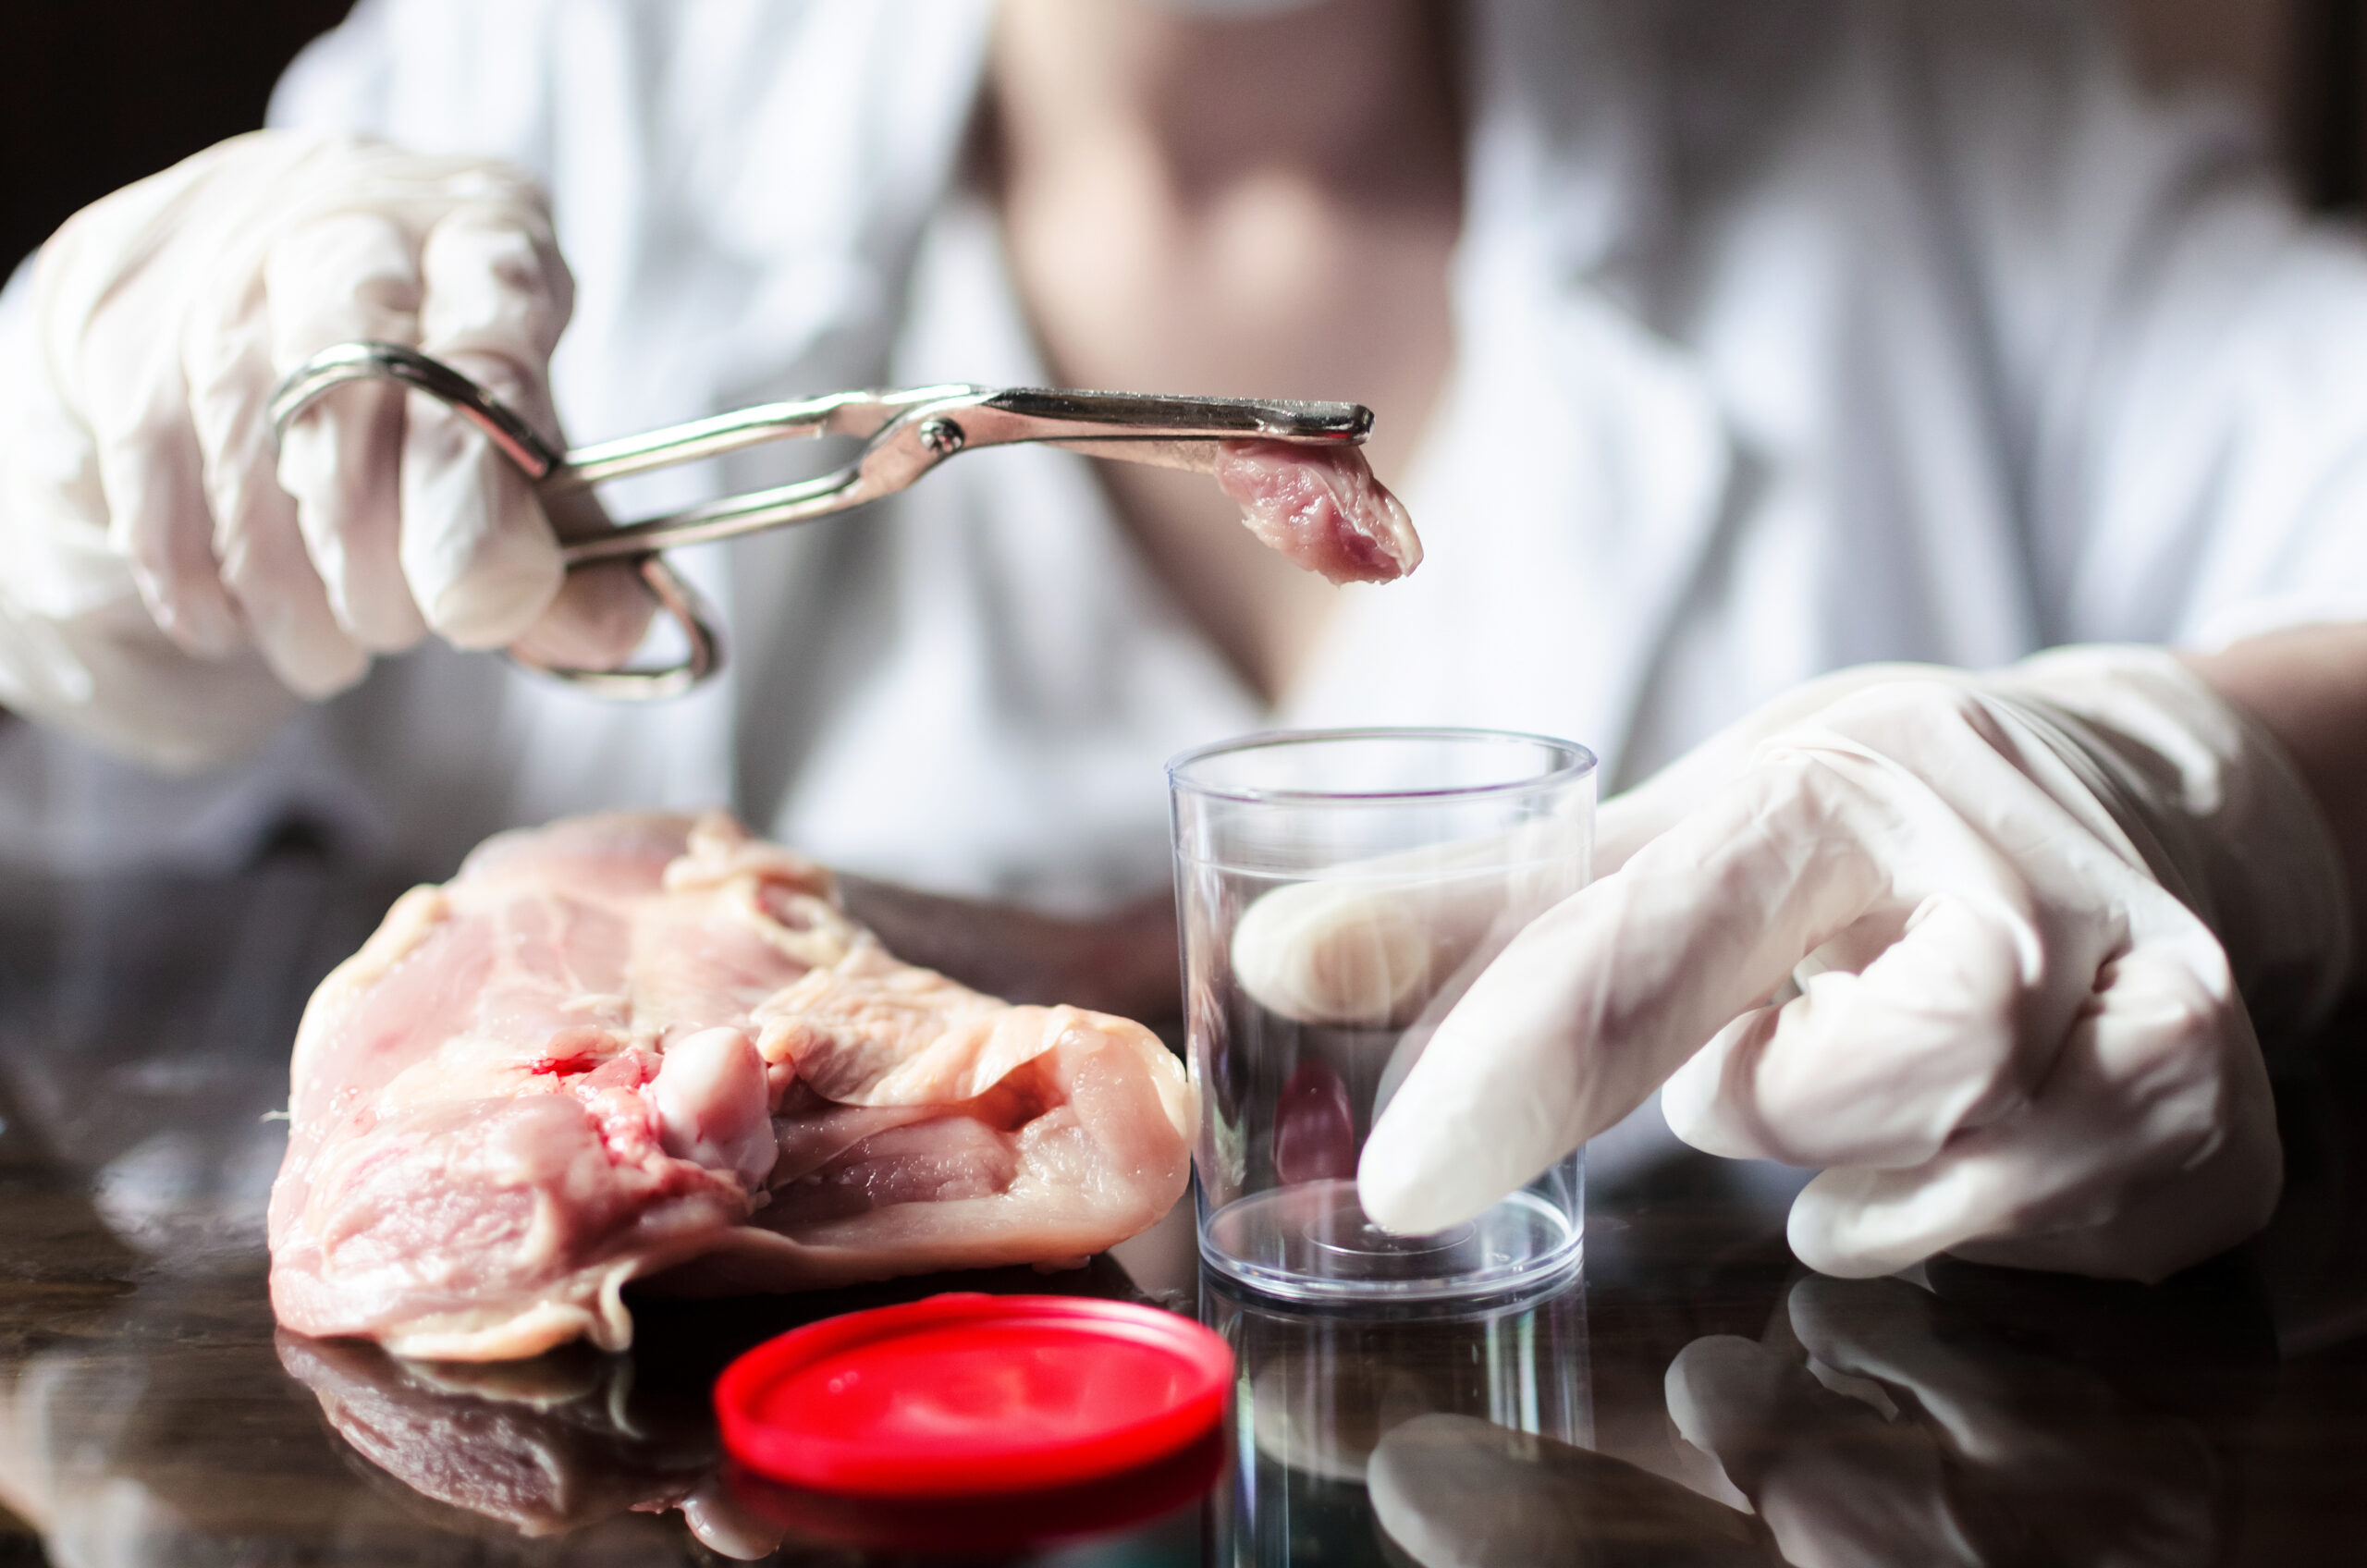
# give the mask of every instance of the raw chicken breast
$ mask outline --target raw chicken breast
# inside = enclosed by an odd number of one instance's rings
[[[713,815],[590,816],[488,839],[448,886],[414,888],[312,998],[293,1053],[290,1144],[270,1205],[273,1305],[281,1323],[306,1335],[365,1335],[403,1354],[456,1359],[522,1357],[580,1335],[608,1350],[630,1341],[622,1286],[664,1272],[663,1288],[703,1292],[792,1290],[950,1268],[1079,1260],[1151,1225],[1184,1191],[1195,1098],[1174,1057],[1139,1023],[1073,1008],[1012,1007],[897,961],[837,906],[828,872]]]
[[[1305,569],[1318,572],[1335,583],[1392,581],[1412,572],[1422,559],[1422,547],[1404,507],[1374,477],[1360,450],[1355,447],[1314,447],[1281,442],[1222,442],[1214,472],[1221,489],[1242,508],[1244,521],[1262,541]]]

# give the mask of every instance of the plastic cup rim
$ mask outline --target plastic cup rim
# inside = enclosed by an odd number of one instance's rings
[[[1170,759],[1166,770],[1171,792],[1245,803],[1306,805],[1381,805],[1401,802],[1467,802],[1503,798],[1565,787],[1591,775],[1600,764],[1594,753],[1577,742],[1533,732],[1471,727],[1370,727],[1260,730],[1189,749]],[[1188,769],[1213,758],[1257,750],[1367,741],[1399,741],[1518,742],[1542,747],[1562,759],[1550,769],[1523,778],[1485,784],[1356,791],[1220,786],[1188,778]]]

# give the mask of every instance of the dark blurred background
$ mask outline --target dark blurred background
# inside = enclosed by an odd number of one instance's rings
[[[260,124],[271,85],[295,51],[346,13],[351,0],[0,0],[0,272],[11,267],[80,205],[217,140]],[[2207,82],[2252,99],[2276,127],[2300,189],[2322,206],[2356,209],[2367,201],[2367,0],[2116,0],[2149,77],[2167,88]]]
[[[0,274],[11,268],[73,212],[97,197],[226,137],[260,126],[270,90],[286,64],[307,41],[335,25],[350,7],[351,0],[0,0]]]

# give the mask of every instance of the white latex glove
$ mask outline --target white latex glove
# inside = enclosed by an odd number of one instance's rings
[[[1469,1219],[1667,1084],[1662,1106],[1678,1135],[1706,1151],[1825,1168],[1796,1201],[1788,1231],[1798,1256],[1825,1273],[1874,1276],[1947,1250],[1986,1261],[2152,1279],[2228,1246],[2264,1222],[2280,1185],[2280,1158],[2266,1077],[2238,983],[2310,1011],[2338,992],[2350,946],[2336,858],[2308,792],[2267,740],[2173,657],[2155,649],[2064,650],[1989,677],[1900,668],[1844,672],[1782,700],[1602,810],[1599,861],[1610,873],[1525,929],[1447,1016],[1364,1147],[1358,1182],[1367,1214],[1400,1232],[1432,1232]]]
[[[284,374],[331,342],[367,337],[415,346],[476,376],[555,439],[546,367],[571,308],[572,289],[542,196],[522,173],[482,159],[419,156],[350,137],[266,131],[223,143],[84,209],[48,241],[0,313],[0,703],[164,766],[201,766],[251,746],[301,697],[321,698],[358,681],[373,654],[404,648],[432,631],[463,647],[531,646],[565,663],[613,664],[630,651],[647,618],[647,601],[621,572],[564,574],[552,532],[524,479],[471,428],[431,398],[376,384],[343,386],[306,412],[276,447],[265,405]]]

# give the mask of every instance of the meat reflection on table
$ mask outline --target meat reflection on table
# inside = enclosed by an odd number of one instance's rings
[[[713,1434],[697,1424],[654,1420],[631,1407],[632,1363],[586,1352],[492,1365],[403,1362],[362,1341],[313,1341],[282,1331],[276,1343],[281,1366],[313,1392],[330,1427],[363,1459],[425,1498],[501,1523],[530,1537],[563,1534],[620,1512],[674,1505],[708,1476],[717,1461]]]
[[[423,1500],[533,1537],[569,1535],[621,1514],[679,1511],[692,1534],[711,1550],[734,1559],[764,1556],[780,1547],[783,1532],[727,1473],[706,1393],[729,1360],[772,1335],[819,1318],[955,1289],[1036,1294],[1053,1292],[1134,1300],[1141,1294],[1122,1267],[1106,1257],[1051,1280],[1032,1270],[996,1270],[788,1298],[644,1303],[645,1331],[630,1353],[603,1354],[577,1342],[530,1359],[486,1363],[436,1363],[402,1358],[356,1340],[315,1340],[281,1330],[276,1341],[280,1365],[314,1395],[328,1427],[374,1470]]]

